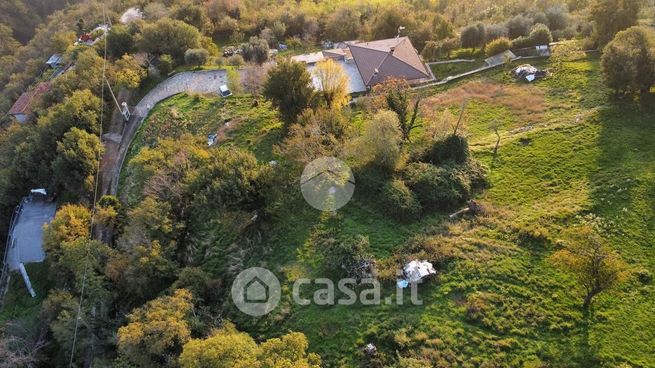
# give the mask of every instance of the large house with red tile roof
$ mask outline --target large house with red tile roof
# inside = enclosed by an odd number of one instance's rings
[[[356,42],[348,44],[350,52],[355,62],[364,83],[369,88],[390,78],[397,78],[404,79],[410,84],[416,84],[428,81],[434,78],[427,67],[423,62],[408,37],[399,37],[395,38],[366,42]]]
[[[303,55],[293,56],[292,60],[305,63],[309,71],[312,71],[316,63],[326,59],[331,59],[341,64],[350,80],[349,87],[349,93],[363,92],[378,84],[390,78],[398,78],[406,80],[410,85],[419,84],[433,80],[434,78],[428,67],[424,64],[408,37],[398,37],[394,38],[374,41],[348,41],[336,48]],[[314,86],[318,87],[319,82],[315,81]]]

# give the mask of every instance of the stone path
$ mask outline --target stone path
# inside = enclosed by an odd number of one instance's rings
[[[101,193],[106,194],[117,195],[120,172],[132,140],[139,127],[148,115],[151,109],[159,102],[169,97],[183,92],[202,93],[216,93],[222,84],[227,84],[227,72],[223,70],[211,70],[209,71],[190,71],[176,74],[157,85],[132,109],[132,115],[129,122],[124,126],[122,134],[112,134],[104,139],[105,151],[101,165],[102,187]]]

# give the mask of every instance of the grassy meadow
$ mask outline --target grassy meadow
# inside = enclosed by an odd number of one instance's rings
[[[451,84],[421,91],[424,120],[446,109],[458,114],[463,101],[467,101],[464,128],[474,155],[488,167],[490,186],[477,197],[488,209],[486,216],[449,221],[445,213],[431,213],[412,223],[402,224],[390,219],[375,206],[377,199],[357,190],[354,199],[336,215],[343,232],[368,235],[374,256],[381,262],[393,254],[401,254],[408,239],[421,233],[453,247],[456,257],[441,269],[437,278],[419,286],[423,305],[337,306],[295,306],[290,299],[292,281],[311,272],[299,253],[310,232],[323,218],[296,193],[273,214],[273,223],[265,235],[266,252],[257,255],[250,263],[272,269],[283,281],[283,300],[275,312],[255,320],[231,311],[225,316],[257,338],[266,338],[290,331],[301,331],[308,336],[311,350],[320,354],[327,367],[357,367],[364,358],[362,348],[370,341],[386,354],[429,359],[437,366],[490,367],[573,367],[618,366],[655,367],[655,287],[647,278],[655,272],[655,144],[655,104],[653,100],[616,99],[603,84],[598,60],[592,56],[554,64],[542,60],[533,64],[550,69],[552,76],[529,85],[515,82],[505,69],[496,69]],[[253,106],[250,96],[227,98],[177,95],[157,105],[138,133],[129,154],[131,158],[143,146],[156,144],[157,138],[176,137],[186,131],[203,137],[213,132],[223,136],[223,145],[235,145],[252,151],[262,161],[277,159],[272,148],[283,136],[282,126],[268,102]],[[571,278],[548,259],[559,246],[561,230],[589,216],[601,216],[608,225],[609,241],[634,271],[628,282],[598,296],[589,315],[582,312],[582,291]],[[491,154],[496,141],[495,127],[501,138],[497,156]],[[393,292],[393,286],[385,285],[385,296]]]

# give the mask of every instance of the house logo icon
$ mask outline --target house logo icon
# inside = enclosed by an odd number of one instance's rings
[[[259,277],[256,277],[246,284],[245,291],[245,296],[244,300],[248,303],[264,303],[268,301],[269,297],[269,288],[267,284],[262,281]]]
[[[262,316],[271,312],[279,303],[281,296],[281,289],[279,281],[272,272],[264,268],[256,267],[252,267],[243,271],[237,276],[232,285],[231,292],[232,298],[235,305],[241,312],[253,316]]]

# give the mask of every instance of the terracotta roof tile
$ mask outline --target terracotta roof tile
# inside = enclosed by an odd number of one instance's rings
[[[13,115],[18,114],[28,114],[32,112],[33,103],[38,101],[49,89],[50,85],[46,82],[42,82],[37,85],[33,90],[29,91],[23,93],[12,106],[7,114]]]
[[[366,85],[370,86],[390,77],[397,77],[412,80],[430,78],[430,75],[408,37],[395,38],[368,42],[358,42],[349,45],[354,59]]]

